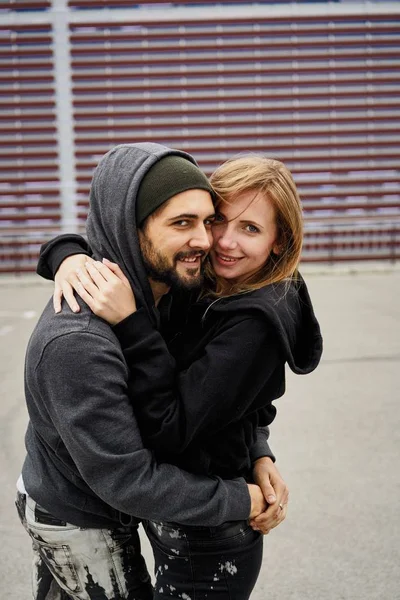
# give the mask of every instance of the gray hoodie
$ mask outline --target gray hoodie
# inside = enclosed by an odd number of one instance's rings
[[[27,455],[23,468],[23,480],[28,493],[41,505],[57,517],[82,527],[112,527],[118,525],[122,513],[146,519],[175,521],[184,524],[214,526],[226,521],[246,519],[250,511],[250,499],[244,480],[224,481],[217,477],[209,478],[193,475],[168,464],[157,464],[151,452],[144,448],[128,394],[128,369],[118,341],[111,327],[97,316],[81,301],[81,313],[73,314],[64,303],[62,313],[56,315],[49,301],[32,335],[27,349],[25,371],[25,391],[30,420],[26,436]],[[156,144],[120,145],[105,155],[95,170],[91,191],[91,204],[87,224],[88,239],[96,258],[105,257],[120,264],[132,284],[139,307],[147,312],[155,325],[158,319],[151,291],[141,259],[135,220],[135,204],[138,187],[146,172],[157,160],[168,154],[180,154],[196,164],[191,156]],[[152,352],[141,339],[139,350],[142,362],[146,352]],[[129,393],[134,403],[134,381]]]

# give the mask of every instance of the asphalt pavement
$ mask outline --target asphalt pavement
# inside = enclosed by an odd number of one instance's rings
[[[278,415],[271,429],[271,445],[278,459],[277,463],[290,488],[290,502],[287,520],[266,537],[262,572],[251,600],[400,600],[400,470],[398,465],[400,450],[400,402],[399,381],[400,359],[400,270],[392,265],[368,267],[353,270],[308,268],[306,277],[324,336],[325,349],[322,363],[313,375],[299,376],[288,373],[286,395],[277,401]],[[27,421],[23,387],[23,367],[25,348],[34,325],[51,293],[51,285],[33,277],[0,279],[0,600],[30,600],[30,542],[19,523],[14,508],[15,483],[24,457],[24,433]],[[151,568],[151,554],[147,541],[143,538],[144,552]]]

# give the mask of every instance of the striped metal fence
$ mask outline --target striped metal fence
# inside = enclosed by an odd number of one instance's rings
[[[303,202],[306,230],[303,261],[396,260],[400,255],[400,154],[399,150],[400,96],[400,6],[399,2],[319,3],[269,2],[256,3],[230,2],[177,3],[80,0],[0,1],[0,272],[21,272],[34,270],[40,244],[59,232],[84,231],[91,175],[100,156],[115,144],[136,141],[155,141],[191,152],[208,174],[225,159],[244,151],[260,152],[284,161],[293,172]]]

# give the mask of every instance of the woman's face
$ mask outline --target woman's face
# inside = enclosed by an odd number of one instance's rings
[[[266,261],[272,249],[276,254],[280,253],[276,242],[277,236],[277,229],[274,208],[269,198],[253,191],[241,194],[229,203],[221,202],[217,209],[217,216],[212,226],[213,244],[210,254],[211,261],[216,274],[232,283],[241,281],[259,269]]]

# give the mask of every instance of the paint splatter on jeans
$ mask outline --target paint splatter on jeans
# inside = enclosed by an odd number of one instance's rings
[[[155,562],[155,600],[178,598],[182,600],[245,600],[249,598],[261,569],[263,542],[263,536],[258,532],[253,531],[246,521],[226,523],[218,527],[183,527],[175,524],[147,522],[145,528],[154,552]]]
[[[16,502],[17,510],[22,523],[31,538],[34,554],[32,576],[33,598],[37,600],[152,600],[153,592],[150,577],[141,553],[138,526],[120,527],[113,529],[83,529],[68,523],[63,524],[36,504],[29,496],[18,492]]]

